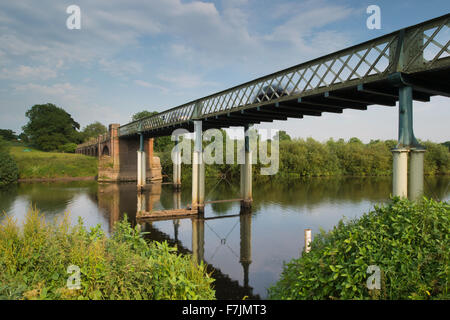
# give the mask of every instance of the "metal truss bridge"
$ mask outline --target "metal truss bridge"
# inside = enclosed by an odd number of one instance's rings
[[[154,137],[168,135],[175,129],[182,127],[192,131],[194,120],[201,120],[204,129],[237,126],[308,116],[321,116],[322,112],[342,113],[344,109],[366,110],[368,105],[395,106],[399,96],[398,86],[409,86],[413,88],[412,95],[413,100],[428,102],[433,95],[450,96],[450,49],[450,13],[442,16],[321,57],[202,98],[187,103],[146,118],[123,125],[119,129],[118,134],[122,139],[140,134]]]

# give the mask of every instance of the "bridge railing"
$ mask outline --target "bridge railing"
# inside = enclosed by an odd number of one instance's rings
[[[82,149],[82,148],[94,146],[107,141],[110,139],[110,134],[108,133],[105,134],[97,136],[99,137],[91,138],[83,143],[78,145],[77,148],[78,149]]]
[[[450,37],[449,14],[421,23],[339,51],[257,79],[217,93],[179,106],[146,118],[129,123],[120,127],[118,132],[119,136],[129,135],[165,127],[181,124],[190,120],[206,118],[255,107],[269,103],[277,102],[325,92],[361,83],[374,81],[385,78],[389,74],[395,72],[409,73],[446,66],[450,66],[450,54],[449,47]]]

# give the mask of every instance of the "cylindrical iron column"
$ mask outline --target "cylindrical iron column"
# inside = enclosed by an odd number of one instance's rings
[[[392,150],[393,154],[393,195],[406,198],[410,192],[410,198],[414,200],[420,197],[423,191],[423,169],[424,149],[415,138],[413,130],[413,87],[406,85],[402,84],[399,88],[399,120],[398,143],[395,149]],[[410,157],[409,184],[408,184],[408,153]],[[401,74],[396,77],[401,80]]]
[[[143,134],[140,134],[140,138],[139,151],[137,151],[137,186],[140,191],[145,185],[146,183],[146,160],[144,148],[144,138]]]
[[[204,168],[202,146],[202,121],[194,121],[194,138],[195,136],[194,145],[193,159],[192,170],[192,208],[197,209],[200,213],[204,211],[204,185],[205,181],[204,176]]]
[[[173,169],[173,184],[174,190],[179,190],[181,187],[181,154],[179,144],[179,137],[177,136],[176,135],[175,140],[174,156]]]
[[[245,140],[244,144],[245,152],[245,163],[241,167],[243,173],[241,177],[242,181],[241,180],[241,185],[243,188],[242,196],[243,196],[242,206],[245,208],[250,208],[252,203],[252,152],[250,149],[250,143],[249,138],[250,140],[249,134],[250,134],[248,125],[244,126],[245,132]]]
[[[241,199],[244,199],[244,185],[245,187],[244,168],[245,168],[244,164],[239,164],[240,170],[240,195]]]
[[[407,175],[408,153],[409,151],[406,149],[392,149],[393,157],[393,196],[397,196],[407,198],[407,192],[408,186],[407,188],[408,173]]]
[[[421,198],[423,194],[424,184],[424,159],[425,149],[411,149],[410,153],[410,157],[409,184],[408,196],[410,200],[417,200]]]

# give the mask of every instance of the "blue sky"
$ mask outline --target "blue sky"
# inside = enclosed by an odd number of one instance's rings
[[[433,0],[423,1],[333,1],[326,0],[298,1],[236,0],[210,1],[182,1],[178,0],[126,1],[105,0],[95,1],[0,1],[0,128],[14,129],[18,133],[27,120],[25,113],[32,105],[51,102],[65,109],[83,126],[96,121],[106,124],[128,122],[133,113],[144,110],[161,111],[261,76],[390,32],[450,12],[450,2]],[[397,135],[397,109],[371,105],[368,111],[345,110],[343,114],[325,114],[321,117],[308,117],[264,124],[260,127],[281,129],[296,137],[312,137],[317,139],[361,137],[365,142],[374,139],[395,139]],[[450,100],[443,97],[433,97],[430,103],[415,103],[414,119],[416,137],[436,141],[449,141]],[[366,26],[366,7],[374,3],[381,8],[381,30],[369,30]],[[67,8],[72,3],[81,8],[81,30],[66,29]]]

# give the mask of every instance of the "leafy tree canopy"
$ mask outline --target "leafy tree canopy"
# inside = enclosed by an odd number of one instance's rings
[[[287,131],[278,131],[276,134],[276,136],[278,136],[279,141],[291,141],[291,137],[285,132]]]
[[[28,123],[22,128],[28,138],[31,144],[42,150],[46,151],[57,150],[60,146],[71,142],[76,143],[82,142],[81,141],[80,133],[76,130],[80,128],[80,126],[71,116],[69,113],[53,104],[47,103],[48,104],[35,105],[25,113],[29,119]]]
[[[134,121],[147,117],[157,114],[159,112],[153,112],[145,110],[140,112],[135,113],[132,117],[132,121]]]
[[[85,141],[91,138],[98,137],[98,136],[106,133],[107,132],[107,128],[101,123],[97,121],[95,122],[90,124],[83,128],[83,129],[81,133],[82,136],[84,141]]]
[[[17,141],[18,137],[14,131],[9,129],[0,129],[0,136],[3,137],[4,140],[11,141]]]

